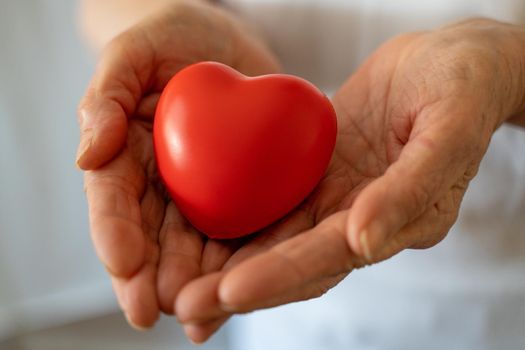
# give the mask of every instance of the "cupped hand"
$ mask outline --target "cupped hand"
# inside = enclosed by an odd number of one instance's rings
[[[188,336],[195,341],[204,341],[231,315],[317,297],[333,287],[354,269],[384,260],[408,248],[428,248],[442,240],[456,219],[462,198],[470,180],[474,177],[494,131],[504,120],[523,110],[524,73],[522,60],[516,53],[518,28],[488,20],[472,20],[429,32],[404,35],[391,40],[378,49],[341,88],[333,100],[338,117],[338,140],[330,167],[316,190],[300,207],[278,223],[224,253],[223,257],[210,269],[204,267],[202,276],[188,283],[180,292],[176,301],[177,316],[184,324]],[[195,260],[207,258],[205,251],[194,256]]]
[[[225,63],[248,75],[255,75],[276,72],[279,68],[274,58],[251,30],[223,10],[203,2],[179,1],[144,20],[118,36],[105,49],[94,77],[79,107],[81,138],[77,159],[78,166],[85,170],[85,190],[87,194],[92,238],[98,255],[110,274],[119,303],[131,324],[138,328],[150,327],[157,320],[160,310],[173,314],[173,299],[182,285],[200,275],[200,262],[192,258],[203,249],[205,239],[185,223],[172,203],[167,197],[158,177],[153,153],[151,132],[154,110],[160,93],[167,82],[178,70],[193,62],[211,60]]]

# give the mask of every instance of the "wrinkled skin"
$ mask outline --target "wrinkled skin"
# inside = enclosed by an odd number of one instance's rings
[[[158,93],[168,78],[187,62],[204,58],[199,56],[179,60],[150,42],[159,19],[149,20],[156,25],[132,28],[108,48],[81,108],[80,116],[89,116],[91,122],[82,125],[83,141],[87,132],[112,137],[88,142],[89,146],[79,152],[79,166],[87,170],[85,179],[93,241],[100,258],[110,272],[118,299],[131,324],[137,327],[151,327],[161,311],[175,314],[184,325],[187,335],[195,342],[206,341],[231,315],[321,296],[356,268],[384,260],[407,248],[429,248],[443,239],[456,219],[462,198],[470,180],[474,177],[494,131],[506,119],[523,111],[523,81],[511,67],[522,64],[510,54],[516,44],[509,36],[510,26],[487,20],[469,21],[430,32],[410,34],[395,38],[379,48],[341,88],[333,99],[339,126],[336,149],[327,173],[312,195],[299,207],[277,223],[250,237],[231,241],[210,240],[190,226],[166,196],[155,169],[151,138],[152,117]],[[271,54],[264,59],[244,60],[240,71],[256,74],[278,70]],[[165,54],[163,65],[148,57],[140,60],[122,54],[121,50],[143,53],[148,44],[157,60]],[[147,45],[130,35],[143,32]],[[261,45],[244,50],[263,50]],[[221,61],[231,65],[226,54]]]
[[[91,232],[97,254],[110,274],[118,300],[130,323],[137,328],[151,327],[159,316],[159,310],[173,314],[174,298],[182,284],[195,277],[195,261],[184,256],[186,248],[200,250],[205,240],[201,235],[193,234],[193,238],[186,242],[187,237],[176,234],[186,225],[168,198],[158,177],[152,147],[152,124],[155,107],[160,93],[167,82],[177,71],[191,63],[206,60],[223,62],[248,75],[256,75],[277,72],[280,67],[273,56],[246,26],[218,8],[202,3],[182,2],[149,17],[120,35],[105,48],[95,74],[79,107],[81,138],[77,156],[77,165],[85,171],[85,190],[88,198]]]

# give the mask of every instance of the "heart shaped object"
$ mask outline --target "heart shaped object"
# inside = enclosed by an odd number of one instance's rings
[[[154,121],[154,142],[157,164],[162,180],[181,213],[199,230],[212,238],[235,238],[258,231],[284,216],[301,203],[315,187],[327,169],[335,144],[337,124],[334,109],[326,96],[310,83],[294,76],[277,74],[248,78],[228,66],[213,62],[201,62],[184,68],[169,81],[159,100]]]

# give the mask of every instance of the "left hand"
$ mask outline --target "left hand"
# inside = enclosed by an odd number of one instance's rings
[[[502,122],[523,110],[525,73],[523,59],[518,56],[517,38],[522,35],[518,28],[488,20],[472,20],[429,32],[404,35],[391,40],[377,50],[342,87],[333,100],[338,116],[339,129],[337,145],[329,170],[317,189],[302,206],[237,249],[224,249],[218,268],[188,283],[179,294],[176,301],[177,317],[184,323],[187,335],[195,341],[205,341],[232,313],[241,313],[320,296],[339,282],[353,269],[384,260],[407,248],[430,248],[444,238],[457,217],[461,201],[470,180],[474,177],[494,131]]]
[[[248,28],[246,23],[234,15],[208,2],[188,0],[173,0],[157,11],[152,13],[116,37],[106,46],[93,79],[80,105],[81,136],[77,164],[86,171],[84,184],[88,201],[91,233],[96,252],[108,271],[120,306],[132,326],[142,329],[152,327],[161,312],[172,314],[174,297],[182,285],[200,275],[201,267],[190,255],[203,250],[203,236],[192,229],[180,215],[173,202],[168,199],[157,172],[152,141],[153,115],[160,93],[170,78],[182,68],[194,62],[211,60],[221,62],[249,75],[278,72],[279,66],[273,55],[255,33]]]

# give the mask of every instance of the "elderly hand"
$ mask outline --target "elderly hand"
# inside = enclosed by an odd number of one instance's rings
[[[78,166],[85,170],[85,190],[87,194],[92,238],[98,255],[110,274],[118,300],[130,323],[139,328],[151,326],[159,316],[159,309],[172,314],[175,294],[187,281],[201,274],[199,262],[189,258],[185,250],[200,251],[204,243],[203,237],[189,227],[166,196],[157,174],[152,146],[152,126],[154,109],[160,93],[168,80],[181,68],[196,61],[211,60],[223,62],[249,75],[275,72],[279,69],[276,61],[255,36],[241,23],[222,10],[203,2],[179,1],[163,9],[121,34],[106,47],[95,75],[79,108],[81,135],[77,161]]]
[[[472,20],[429,32],[409,34],[395,38],[378,49],[342,87],[333,100],[338,115],[339,131],[336,149],[329,170],[315,192],[303,205],[280,222],[225,256],[223,268],[191,281],[182,289],[177,299],[177,315],[184,324],[188,336],[195,341],[205,341],[232,313],[242,313],[320,296],[335,285],[354,269],[384,260],[407,248],[428,248],[442,240],[456,219],[462,198],[470,180],[474,177],[494,131],[505,120],[519,115],[524,110],[525,84],[524,34],[519,28],[488,20]]]

